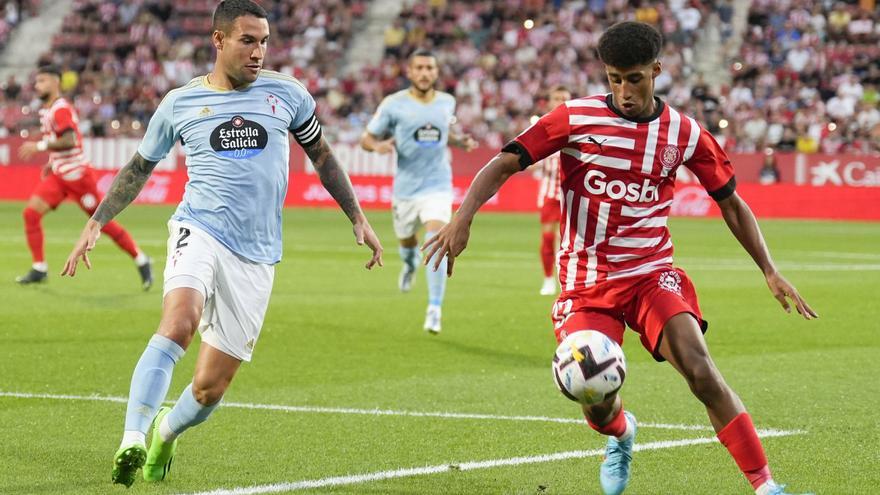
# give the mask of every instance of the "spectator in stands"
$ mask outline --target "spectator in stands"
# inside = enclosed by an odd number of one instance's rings
[[[764,151],[764,158],[762,167],[759,173],[759,180],[760,184],[765,185],[774,184],[780,181],[780,174],[776,159],[775,153],[773,149],[768,147]]]

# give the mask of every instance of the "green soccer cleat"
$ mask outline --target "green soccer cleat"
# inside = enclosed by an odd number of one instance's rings
[[[138,469],[143,466],[147,456],[147,452],[145,446],[138,444],[125,447],[121,447],[114,456],[112,474],[112,482],[118,484],[123,484],[129,488],[134,482]]]
[[[164,480],[169,473],[177,445],[177,438],[170,442],[165,442],[161,437],[159,431],[159,427],[164,417],[171,411],[171,407],[163,407],[159,409],[153,423],[153,428],[149,450],[146,456],[146,462],[143,467],[143,476],[145,481],[150,482],[156,482]]]

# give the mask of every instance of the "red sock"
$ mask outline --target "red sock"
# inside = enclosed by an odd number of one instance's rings
[[[586,418],[590,427],[602,434],[607,436],[620,437],[626,432],[626,421],[623,408],[622,406],[618,413],[610,422],[603,426],[600,426],[590,421],[590,419]]]
[[[138,248],[131,236],[121,225],[114,221],[110,221],[103,227],[102,231],[112,238],[116,244],[133,258],[138,255]]]
[[[763,448],[749,414],[744,412],[738,415],[717,434],[718,439],[726,447],[740,469],[748,479],[755,490],[772,477]]]
[[[32,254],[33,263],[39,263],[44,262],[44,238],[41,223],[41,214],[33,208],[27,207],[23,210],[23,215],[25,226],[26,237],[28,246]]]
[[[549,277],[553,276],[555,256],[555,233],[551,231],[542,233],[541,256],[545,277]]]

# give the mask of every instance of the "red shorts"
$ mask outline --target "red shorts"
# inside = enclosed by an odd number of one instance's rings
[[[87,213],[92,214],[102,199],[98,190],[92,169],[86,169],[81,177],[75,180],[65,180],[53,173],[48,174],[34,189],[33,194],[39,197],[54,209],[67,197],[73,199]]]
[[[561,219],[561,202],[557,199],[545,198],[544,202],[540,210],[540,221],[542,224],[555,223],[559,223]]]
[[[702,319],[694,286],[684,270],[676,268],[659,270],[646,274],[605,281],[591,287],[572,292],[561,294],[554,305],[552,314],[557,342],[561,342],[569,334],[584,330],[598,330],[621,345],[626,325],[639,334],[642,344],[658,362],[664,360],[659,353],[659,346],[662,336],[662,329],[669,319],[680,313],[688,313],[695,316],[704,334],[709,324]]]

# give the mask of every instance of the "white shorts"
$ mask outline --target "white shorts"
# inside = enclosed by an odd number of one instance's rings
[[[185,287],[199,290],[204,298],[204,308],[198,329],[203,342],[231,356],[243,361],[251,361],[253,349],[260,333],[272,288],[274,276],[274,266],[250,261],[234,253],[206,232],[190,224],[172,220],[168,222],[169,232],[166,266],[164,273],[164,296],[174,289]]]
[[[452,215],[452,194],[447,192],[429,194],[415,198],[405,199],[392,198],[392,208],[393,226],[396,236],[400,239],[408,238],[416,234],[421,225],[429,221],[440,221],[448,224]]]

